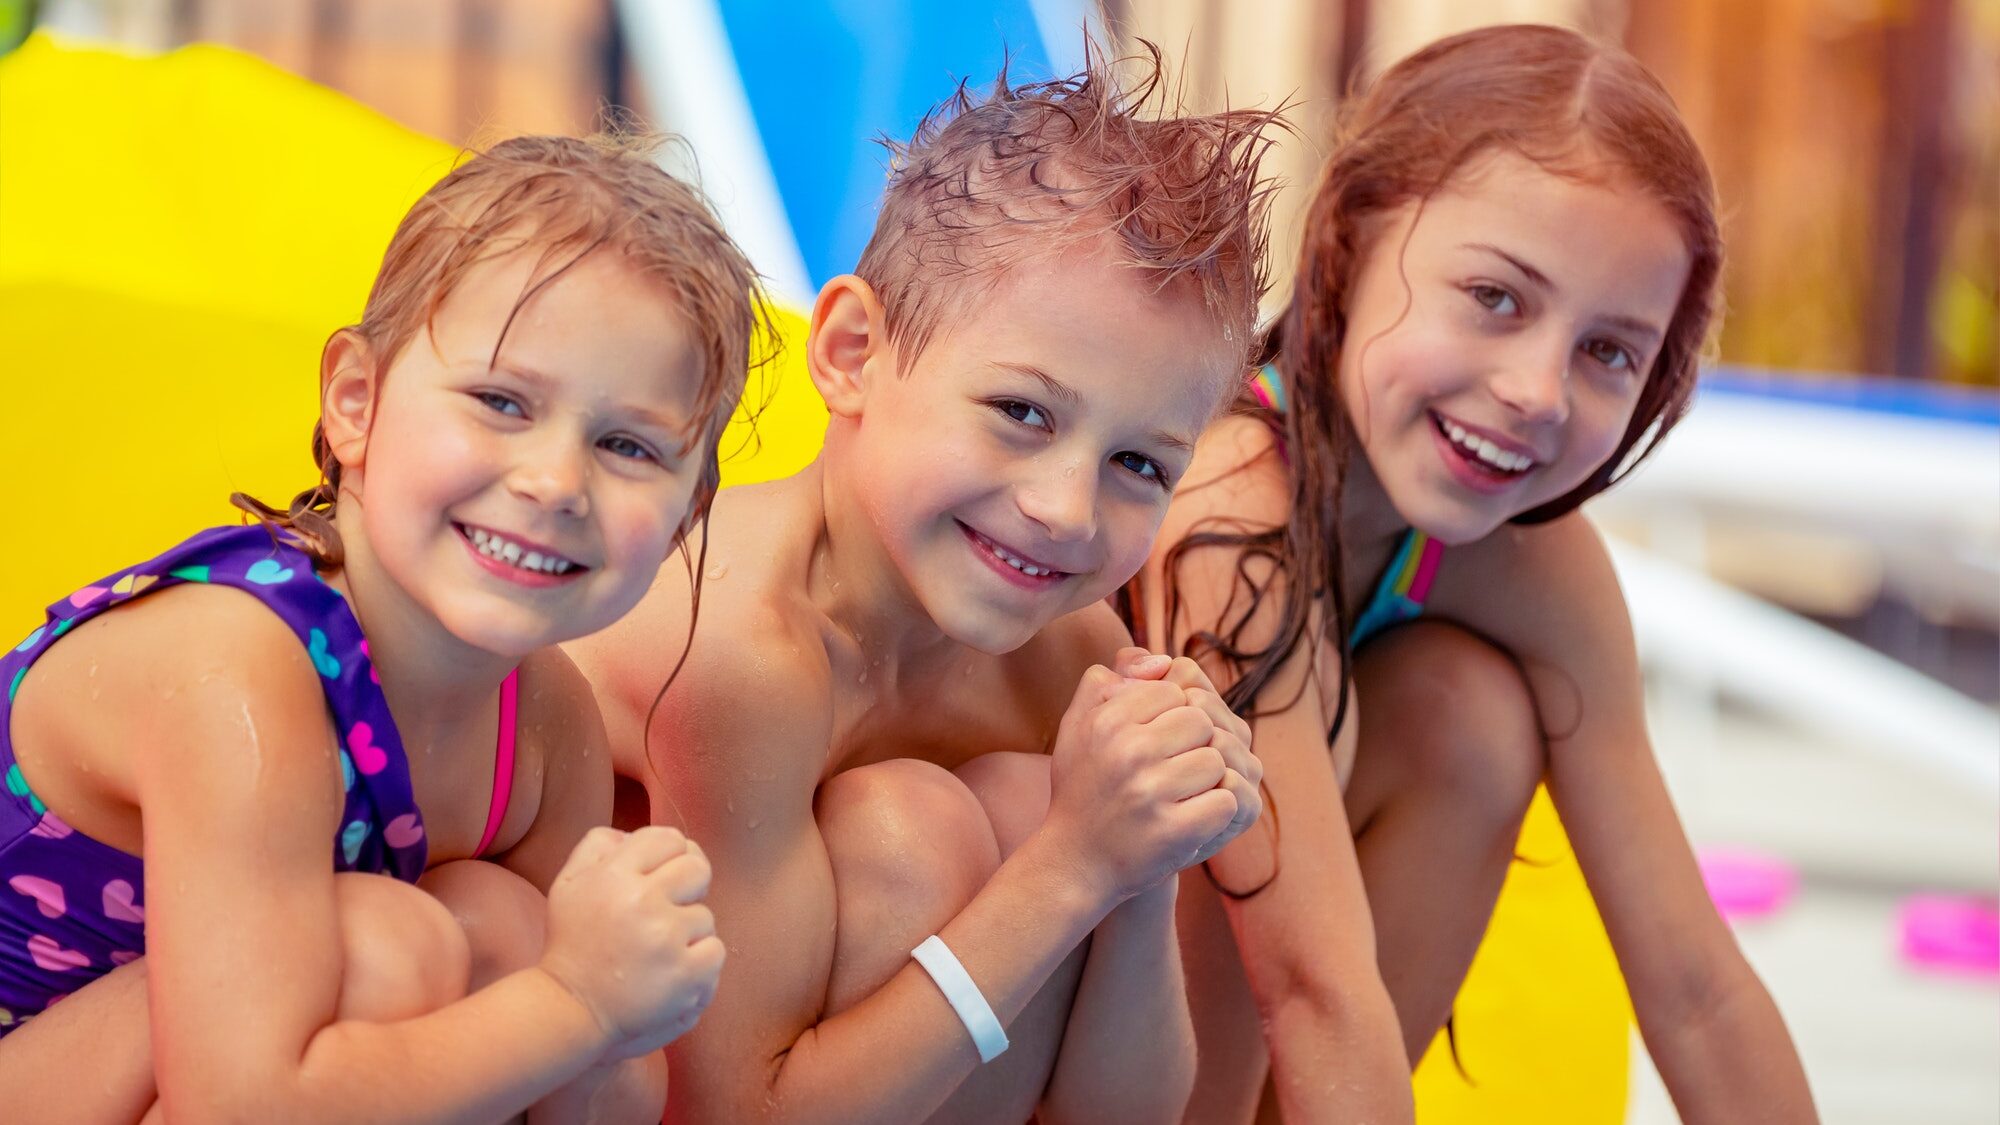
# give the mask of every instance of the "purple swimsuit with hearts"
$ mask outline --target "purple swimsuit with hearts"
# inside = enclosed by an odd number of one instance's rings
[[[346,791],[342,824],[332,846],[334,870],[384,873],[413,883],[426,867],[427,843],[399,736],[368,657],[365,638],[341,595],[316,577],[310,558],[259,525],[205,530],[157,558],[85,587],[48,608],[46,621],[16,646],[0,654],[0,765],[6,785],[0,795],[0,1036],[87,983],[144,953],[145,891],[141,859],[70,828],[40,800],[16,759],[10,732],[12,705],[32,662],[71,627],[133,598],[186,581],[232,586],[258,598],[292,628],[320,673],[331,721],[342,742],[340,757]]]

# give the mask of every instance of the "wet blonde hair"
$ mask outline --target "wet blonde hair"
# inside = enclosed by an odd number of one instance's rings
[[[680,453],[699,447],[705,468],[684,528],[701,518],[719,485],[718,440],[744,389],[753,339],[776,340],[755,270],[692,186],[666,173],[653,158],[662,138],[623,127],[584,138],[532,135],[505,140],[464,160],[417,201],[391,238],[360,322],[334,334],[353,333],[366,342],[384,370],[435,318],[455,289],[478,265],[528,249],[540,252],[532,283],[523,291],[493,347],[496,360],[513,319],[534,295],[591,253],[610,251],[671,294],[676,311],[692,334],[704,362],[690,430]],[[231,501],[269,525],[288,530],[324,568],[340,567],[344,553],[331,517],[342,474],[320,423],[315,424],[311,447],[322,478],[280,511],[240,492]]]

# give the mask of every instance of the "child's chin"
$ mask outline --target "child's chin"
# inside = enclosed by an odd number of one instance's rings
[[[989,655],[1002,656],[1019,648],[1033,638],[1048,622],[1001,617],[990,613],[967,613],[954,622],[940,624],[944,632],[959,644]]]

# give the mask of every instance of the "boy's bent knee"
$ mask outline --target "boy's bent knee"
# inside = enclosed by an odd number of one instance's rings
[[[990,821],[1002,857],[1009,855],[1038,828],[1046,818],[1051,796],[1050,758],[1046,755],[1016,752],[993,752],[976,757],[953,771],[979,801]]]
[[[861,881],[905,894],[929,891],[968,901],[999,866],[999,850],[984,806],[963,781],[936,764],[910,759],[896,759],[848,770],[824,782],[815,800],[815,812],[834,868],[837,888],[844,896]]]
[[[344,963],[338,1017],[383,1022],[412,1018],[456,1001],[467,993],[471,956],[465,932],[442,902],[421,890],[383,875],[348,873],[335,878]]]

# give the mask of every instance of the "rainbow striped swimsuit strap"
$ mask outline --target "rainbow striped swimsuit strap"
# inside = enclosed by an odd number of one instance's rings
[[[1250,397],[1266,409],[1281,415],[1285,413],[1286,405],[1284,388],[1281,378],[1273,366],[1264,364],[1247,379],[1245,388]]]
[[[1370,600],[1358,618],[1350,634],[1350,648],[1357,649],[1382,631],[1421,615],[1435,576],[1444,545],[1415,528],[1407,531],[1394,558],[1384,572]]]

